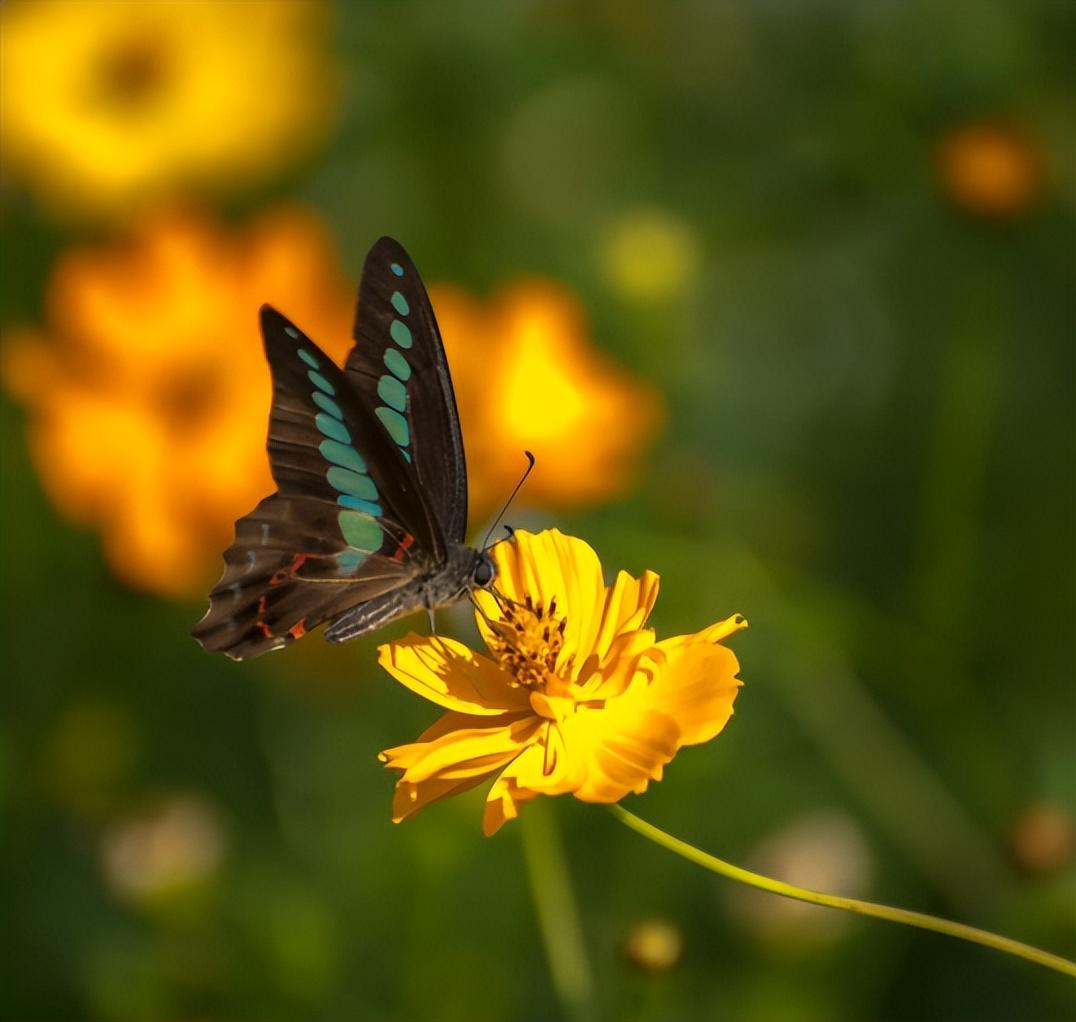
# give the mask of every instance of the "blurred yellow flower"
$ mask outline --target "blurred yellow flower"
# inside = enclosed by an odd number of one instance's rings
[[[690,227],[677,217],[660,210],[637,210],[612,226],[605,237],[600,254],[602,271],[609,284],[625,298],[643,302],[655,302],[677,298],[698,270],[699,258],[698,243]]]
[[[112,568],[128,583],[167,594],[196,593],[213,574],[231,537],[233,522],[273,489],[264,445],[272,390],[258,329],[258,306],[268,300],[302,325],[335,357],[342,358],[348,346],[353,308],[352,287],[341,278],[332,246],[316,218],[297,208],[265,215],[243,232],[229,233],[195,216],[172,212],[145,219],[126,243],[71,251],[57,262],[46,293],[47,336],[30,330],[11,331],[4,349],[4,384],[30,410],[30,449],[45,488],[56,505],[72,519],[100,528]]]
[[[663,409],[657,391],[621,370],[590,344],[581,308],[572,294],[553,282],[529,281],[512,284],[484,306],[459,289],[435,285],[430,291],[452,372],[466,442],[472,512],[475,517],[500,503],[519,477],[524,449],[534,451],[538,464],[524,494],[529,501],[551,507],[573,507],[609,499],[625,491],[632,481],[637,455],[659,426]]]
[[[953,131],[942,140],[937,153],[937,166],[942,188],[954,204],[970,213],[987,217],[1003,217],[1018,214],[1029,208],[1038,198],[1043,184],[1043,170],[1039,151],[1030,137],[1017,127],[999,122],[984,121],[965,125]]]
[[[12,0],[0,12],[0,111],[5,173],[28,183],[43,204],[59,212],[118,213],[132,204],[173,195],[179,186],[220,182],[244,183],[302,155],[326,130],[332,115],[335,84],[323,43],[326,8],[319,0],[260,0],[254,3],[118,0],[53,0],[47,3]]]
[[[414,636],[380,647],[380,662],[401,684],[448,711],[414,742],[381,753],[385,766],[400,772],[392,813],[397,823],[429,803],[466,790],[496,775],[487,803],[482,827],[488,836],[517,815],[522,804],[541,795],[571,794],[586,802],[615,803],[630,792],[642,793],[682,746],[709,741],[729,720],[740,683],[736,657],[719,642],[747,625],[738,614],[698,632],[657,642],[646,621],[657,597],[659,577],[647,570],[639,580],[621,571],[612,587],[604,585],[599,557],[585,542],[553,530],[535,534],[520,531],[494,548],[499,599],[489,592],[479,592],[478,625],[491,655],[484,656],[449,638]]]

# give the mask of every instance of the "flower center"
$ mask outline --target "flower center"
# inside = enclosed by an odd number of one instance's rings
[[[222,400],[220,375],[212,369],[204,366],[191,366],[175,372],[166,380],[162,382],[155,394],[159,414],[169,429],[184,436],[189,435],[192,429]]]
[[[98,71],[99,92],[103,101],[114,108],[135,112],[147,105],[162,89],[169,75],[168,55],[161,42],[144,33],[120,40],[109,50],[102,55]]]
[[[563,647],[567,619],[556,616],[556,598],[552,599],[547,608],[527,595],[523,604],[508,603],[500,620],[496,624],[496,633],[490,642],[491,651],[514,680],[514,684],[531,689],[544,689],[550,677],[555,675],[558,655]]]

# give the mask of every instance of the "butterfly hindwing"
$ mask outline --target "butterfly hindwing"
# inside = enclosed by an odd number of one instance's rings
[[[235,543],[225,552],[226,571],[210,596],[210,610],[193,632],[205,647],[242,659],[289,643],[317,625],[358,606],[401,590],[443,555],[443,535],[409,465],[362,397],[352,392],[347,376],[308,338],[277,311],[265,305],[261,318],[263,337],[274,383],[268,446],[272,472],[279,490],[237,523]]]
[[[465,539],[467,512],[466,469],[462,437],[448,365],[434,314],[421,277],[400,243],[384,236],[369,251],[363,270],[354,334],[356,343],[347,360],[345,369],[348,380],[369,406],[411,467],[446,540],[458,544]]]

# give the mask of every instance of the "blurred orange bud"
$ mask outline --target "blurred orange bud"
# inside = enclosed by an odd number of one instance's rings
[[[669,971],[679,964],[683,953],[683,937],[680,929],[670,921],[659,919],[646,919],[634,925],[628,934],[623,946],[624,955],[629,963],[642,971],[653,973],[660,973]]]
[[[1040,803],[1028,807],[1018,818],[1012,830],[1011,841],[1013,857],[1018,865],[1029,872],[1050,872],[1063,868],[1071,863],[1076,852],[1076,828],[1071,812],[1061,805],[1050,803]]]
[[[954,204],[970,213],[986,217],[1005,217],[1025,212],[1038,198],[1044,185],[1041,155],[1035,141],[1020,128],[1000,122],[984,121],[963,126],[949,133],[940,143],[937,155],[937,168],[942,188]]]

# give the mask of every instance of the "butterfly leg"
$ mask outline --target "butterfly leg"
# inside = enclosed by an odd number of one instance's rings
[[[437,635],[436,627],[435,614],[434,610],[431,608],[427,608],[428,618],[429,616],[430,630],[432,635]]]
[[[474,593],[469,590],[468,596],[477,614],[479,614],[489,628],[496,631],[497,629],[496,623],[492,620],[475,597]],[[503,615],[504,610],[503,606],[499,603],[497,604]],[[493,592],[493,590],[488,591]]]

